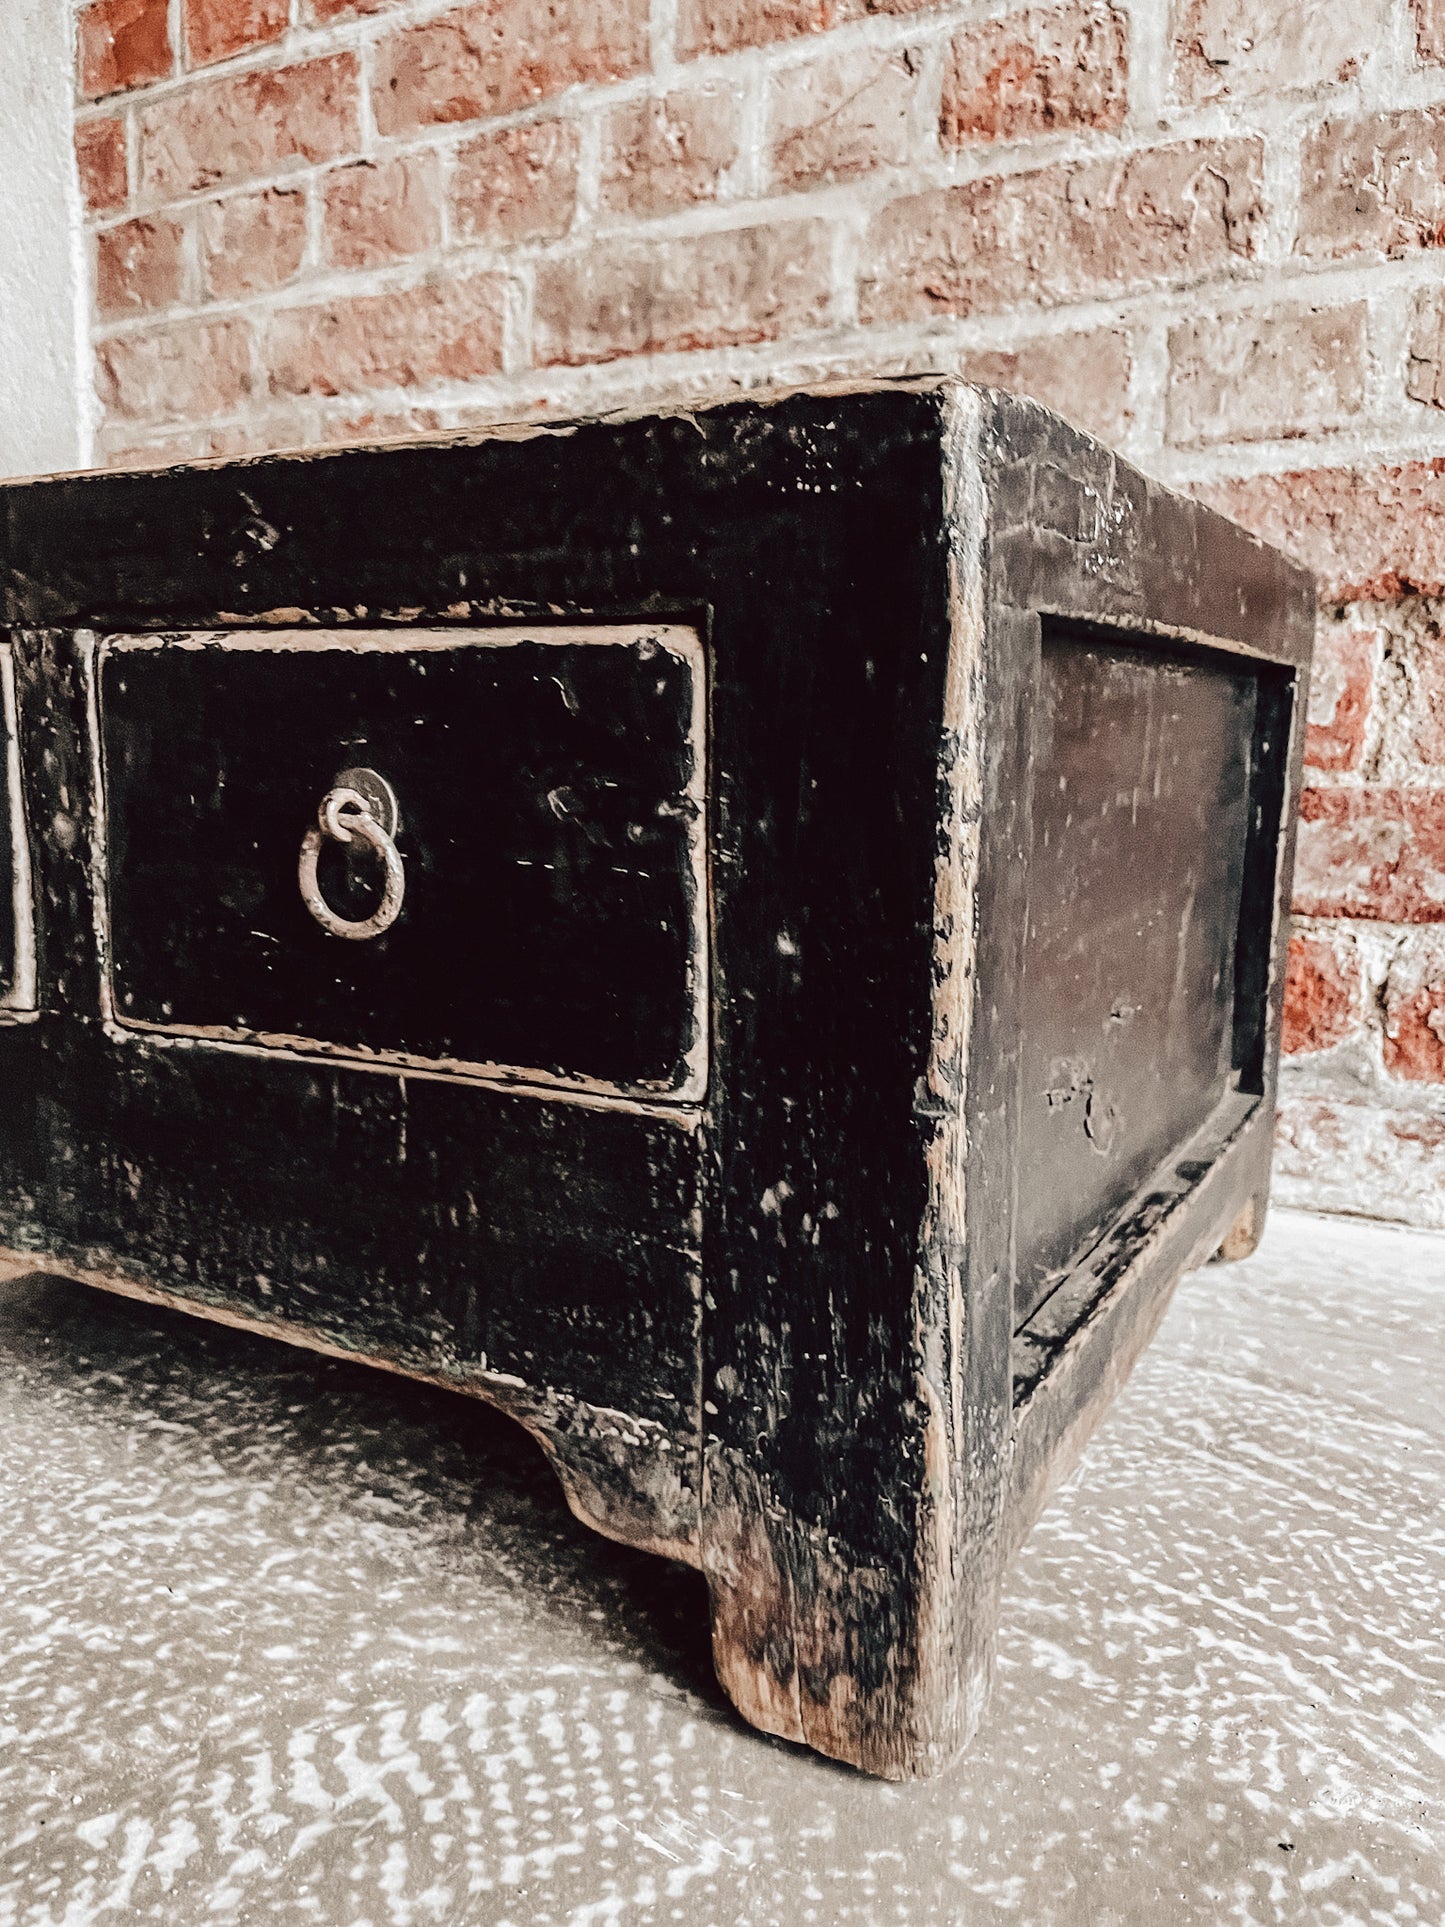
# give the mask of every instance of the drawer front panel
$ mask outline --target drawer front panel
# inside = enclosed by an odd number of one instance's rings
[[[0,643],[0,1020],[31,1015],[35,1007],[35,962],[29,855],[24,815],[19,752],[19,721],[13,650],[9,643]]]
[[[311,1051],[633,1099],[699,1100],[706,1076],[705,706],[700,642],[689,629],[632,628],[260,633],[107,639],[97,664],[112,1018],[119,1025],[261,1047]],[[346,770],[372,769],[394,791],[400,910],[391,926],[357,942],[330,933],[304,899],[298,872],[303,840],[312,832],[317,891],[338,919],[367,920],[382,901],[387,861],[376,840],[315,835],[320,804]]]
[[[697,1116],[606,1104],[556,1103],[449,1079],[378,1077],[345,1065],[293,1064],[282,1078],[264,1055],[142,1045],[129,1051],[82,1028],[42,1045],[39,1026],[0,1028],[0,1069],[23,1096],[0,1110],[0,1240],[98,1270],[113,1270],[210,1306],[315,1332],[353,1352],[456,1375],[505,1373],[514,1389],[557,1393],[655,1420],[678,1432],[696,1426],[702,1155]]]

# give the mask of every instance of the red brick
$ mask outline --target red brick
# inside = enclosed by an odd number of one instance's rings
[[[403,28],[378,42],[372,105],[379,130],[386,136],[509,112],[581,83],[619,80],[643,71],[649,59],[648,0],[483,0],[419,25]]]
[[[1361,1028],[1362,984],[1358,954],[1351,937],[1342,934],[1295,934],[1290,938],[1284,999],[1282,1048],[1288,1055],[1330,1049]]]
[[[1006,350],[968,352],[961,358],[959,371],[966,379],[1031,396],[1107,442],[1119,443],[1131,429],[1133,417],[1128,399],[1132,358],[1129,336],[1120,330],[1102,329],[1089,333],[1046,337]]]
[[[1302,914],[1321,917],[1342,916],[1402,923],[1445,922],[1445,789],[1368,787],[1307,789],[1302,796],[1294,907]]]
[[[1181,142],[1116,158],[1057,164],[1025,174],[981,179],[905,197],[885,207],[870,229],[860,294],[864,321],[902,321],[949,313],[994,312],[1027,302],[1061,301],[1199,278],[1252,259],[1263,220],[1260,183],[1263,150],[1256,139]]]
[[[108,412],[124,418],[181,421],[224,414],[237,408],[251,393],[250,332],[246,322],[239,319],[184,320],[162,328],[101,341],[96,350],[98,392]]]
[[[1267,312],[1215,316],[1183,322],[1169,331],[1168,440],[1176,446],[1195,447],[1230,442],[1291,438],[1341,428],[1358,415],[1364,403],[1368,314],[1365,301],[1335,308],[1292,306]]]
[[[324,251],[329,264],[344,269],[360,269],[378,265],[439,246],[442,235],[439,157],[431,152],[378,161],[354,162],[327,177],[324,188]]]
[[[359,77],[356,56],[346,52],[287,67],[203,80],[174,96],[146,107],[141,114],[141,176],[146,193],[168,197],[200,192],[299,163],[312,163],[341,158],[359,145]]]
[[[570,229],[576,209],[578,132],[575,122],[548,121],[484,134],[465,144],[458,153],[451,193],[457,234],[502,245],[560,237]]]
[[[1405,376],[1406,393],[1413,399],[1431,407],[1445,408],[1445,303],[1437,290],[1425,289],[1418,293],[1414,302]]]
[[[1127,107],[1126,26],[1118,13],[1106,5],[1071,5],[1058,8],[1035,8],[964,29],[951,42],[943,84],[940,136],[946,147],[1019,139],[1076,128],[1114,129],[1122,124]]]
[[[1338,259],[1364,250],[1388,257],[1437,248],[1445,241],[1445,109],[1435,107],[1332,120],[1306,136],[1302,150],[1298,253],[1314,259]]]
[[[197,460],[276,451],[315,445],[306,417],[293,408],[274,411],[248,409],[242,418],[184,429],[148,430],[119,420],[103,423],[97,433],[94,452],[97,464],[113,469],[158,468]]]
[[[1421,1108],[1386,1109],[1375,1095],[1364,1101],[1328,1100],[1304,1093],[1287,1095],[1280,1108],[1275,1155],[1275,1192],[1281,1203],[1396,1220],[1445,1229],[1445,1119]]]
[[[1383,1059],[1389,1074],[1411,1081],[1445,1084],[1445,942],[1439,932],[1413,932],[1392,954],[1383,990]]]
[[[853,178],[882,165],[902,165],[910,159],[913,107],[919,91],[921,57],[916,49],[882,50],[864,47],[824,57],[813,63],[785,68],[774,76],[770,98],[771,174],[782,188]]]
[[[237,421],[209,426],[206,430],[204,456],[233,460],[246,455],[315,446],[316,437],[313,425],[307,413],[288,404],[268,409],[251,410]]]
[[[941,0],[679,0],[677,27],[678,54],[683,59],[765,45],[826,31],[847,21],[882,15],[910,14],[939,4]]]
[[[288,0],[184,0],[184,36],[188,63],[193,66],[207,65],[280,38],[286,31],[289,13]]]
[[[78,123],[75,132],[76,160],[82,195],[88,210],[95,212],[110,211],[124,204],[128,194],[125,129],[123,121],[114,117],[101,117]]]
[[[1393,599],[1404,594],[1445,595],[1445,458],[1380,467],[1305,470],[1199,486],[1199,496],[1317,572],[1324,601]]]
[[[401,0],[304,0],[305,12],[310,20],[319,24],[326,24],[337,19],[371,15],[393,9],[401,5]]]
[[[738,102],[730,90],[716,84],[618,105],[602,117],[600,205],[606,211],[650,216],[715,198],[738,153]]]
[[[100,232],[95,236],[95,295],[97,314],[106,319],[168,307],[180,299],[184,276],[184,231],[179,223],[161,218],[140,218]]]
[[[868,19],[878,16],[904,16],[935,9],[941,5],[947,4],[947,0],[834,0],[837,22]]]
[[[831,233],[825,223],[812,221],[719,231],[659,242],[599,246],[583,257],[542,264],[538,269],[535,303],[537,358],[541,364],[583,364],[648,352],[686,350],[764,341],[823,325],[830,306]]]
[[[159,436],[138,431],[134,424],[122,421],[102,422],[97,430],[93,447],[93,460],[96,466],[114,469],[153,468],[166,467],[204,457],[209,451],[204,430],[175,430]]]
[[[1391,706],[1385,747],[1406,762],[1410,771],[1445,769],[1445,635],[1438,617],[1426,610],[1415,610],[1402,635],[1395,636],[1391,650],[1392,694],[1404,698]]]
[[[169,37],[167,0],[97,0],[80,13],[77,25],[81,91],[91,98],[136,87],[171,74],[174,56]]]
[[[1413,0],[1416,26],[1416,49],[1420,60],[1433,64],[1445,64],[1445,0]]]
[[[443,428],[442,416],[436,411],[427,408],[388,411],[365,410],[326,417],[327,440],[349,445],[361,442],[380,442],[437,433]]]
[[[1305,761],[1313,769],[1334,772],[1354,771],[1360,767],[1371,712],[1373,683],[1380,643],[1377,634],[1338,624],[1322,625],[1316,639],[1309,692]]]
[[[752,47],[826,30],[838,22],[840,11],[835,0],[680,0],[677,23],[677,50],[682,59]]]
[[[300,272],[306,245],[306,200],[300,189],[267,188],[207,204],[201,215],[202,274],[205,291],[215,298],[232,299],[280,287]]]
[[[1373,50],[1385,43],[1390,29],[1390,0],[1270,0],[1189,0],[1175,12],[1173,96],[1192,105],[1220,99],[1286,94],[1346,83],[1359,72]]]
[[[331,396],[382,388],[401,388],[443,381],[464,381],[497,373],[501,366],[504,286],[500,276],[480,275],[407,289],[342,298],[324,304],[285,310],[273,316],[269,348],[272,392]]]

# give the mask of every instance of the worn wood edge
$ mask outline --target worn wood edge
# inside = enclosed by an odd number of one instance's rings
[[[1233,1221],[1220,1244],[1210,1259],[1210,1263],[1235,1263],[1247,1258],[1257,1249],[1261,1238],[1263,1213],[1254,1197],[1247,1200]]]
[[[0,1287],[29,1275],[41,1274],[274,1340],[342,1362],[363,1365],[483,1401],[519,1424],[541,1447],[560,1484],[570,1510],[580,1522],[608,1539],[694,1567],[700,1565],[695,1499],[679,1475],[669,1493],[666,1466],[676,1460],[679,1474],[691,1468],[686,1445],[671,1437],[657,1422],[552,1392],[540,1392],[508,1374],[430,1370],[394,1355],[349,1347],[304,1324],[268,1318],[170,1291],[116,1269],[78,1264],[61,1255],[0,1246]],[[615,1471],[618,1483],[609,1490],[607,1471]]]
[[[765,376],[741,386],[728,377],[662,393],[644,394],[578,414],[535,415],[499,413],[495,419],[458,428],[412,431],[307,444],[290,444],[239,454],[124,463],[116,466],[41,471],[5,478],[2,487],[24,488],[54,482],[110,480],[185,472],[245,471],[272,464],[323,461],[338,455],[475,448],[491,443],[567,438],[589,428],[623,426],[644,421],[682,421],[728,408],[769,408],[794,399],[839,400],[853,395],[967,393],[981,397],[996,396],[1022,411],[1061,423],[1082,440],[1090,439],[1063,415],[1032,396],[969,380],[955,365],[891,372],[881,367],[872,371],[780,380]],[[1283,553],[1216,509],[1187,497],[1184,490],[1155,483],[1164,492],[1192,501],[1199,512],[1228,525],[1239,539],[1284,558]],[[1143,472],[1117,458],[1143,480]]]
[[[777,1738],[805,1742],[798,1667],[798,1607],[792,1572],[778,1555],[775,1537],[788,1535],[794,1523],[779,1516],[755,1471],[737,1452],[704,1450],[702,1477],[703,1568],[709,1586],[713,1664],[717,1680],[736,1709],[749,1724]]]
[[[987,508],[975,451],[982,417],[975,393],[952,395],[939,423],[946,517],[955,535],[948,558],[951,629],[940,730],[942,798],[933,892],[934,984],[930,1045],[919,1111],[934,1127],[922,1146],[928,1183],[909,1313],[915,1391],[922,1414],[923,1499],[910,1569],[902,1581],[918,1614],[910,1653],[893,1644],[889,1691],[870,1699],[858,1694],[846,1664],[847,1624],[844,1573],[837,1550],[799,1520],[763,1522],[764,1498],[741,1466],[728,1466],[729,1548],[728,1587],[715,1586],[714,1653],[718,1677],[741,1712],[756,1726],[881,1778],[898,1781],[935,1774],[957,1757],[976,1726],[987,1693],[986,1662],[961,1682],[955,1618],[959,1445],[965,1422],[960,1364],[966,1321],[958,1256],[965,1236],[967,1156],[965,1112],[975,958],[974,902],[981,846],[982,656],[985,630],[982,543]],[[828,1675],[827,1700],[803,1689],[804,1669]],[[896,1631],[881,1613],[877,1633]],[[718,1496],[716,1474],[705,1507]],[[808,1579],[806,1602],[795,1579]]]
[[[1095,630],[1127,640],[1145,636],[1169,644],[1181,644],[1278,668],[1297,666],[1293,658],[1286,661],[1274,650],[1222,632],[1187,623],[1158,620],[1147,615],[1122,612],[1117,606],[1102,601],[1097,605],[1084,605],[1082,611],[1041,603],[1035,611],[1040,617]],[[1201,514],[1205,512],[1205,504],[1198,504]]]
[[[1167,484],[1033,399],[1006,390],[985,391],[995,416],[992,433],[1000,446],[1031,429],[1047,460],[1042,431],[1050,432],[1053,455],[1064,455],[1070,464],[1061,470],[1081,498],[1091,498],[1114,525],[1115,537],[1132,518],[1131,503],[1141,506],[1146,521],[1159,512],[1183,517],[1179,532],[1192,552],[1199,530],[1209,530],[1231,553],[1232,567],[1268,600],[1247,619],[1242,605],[1231,608],[1228,593],[1215,598],[1208,625],[1159,615],[1140,603],[1113,572],[1082,567],[1076,553],[1046,573],[1029,605],[1039,613],[1141,634],[1196,642],[1307,671],[1317,603],[1315,577],[1280,549],[1178,486]],[[1054,517],[1045,525],[1034,511],[1025,531],[1034,555],[1043,532],[1075,551],[1088,546]],[[1015,523],[1001,530],[1005,548],[1024,531]],[[1196,553],[1182,557],[1184,574],[1199,573]],[[1134,526],[1133,541],[1166,533]],[[1104,552],[1118,554],[1106,540]]]
[[[1260,1099],[1231,1089],[1223,1094],[1205,1121],[1160,1159],[1074,1264],[1057,1277],[1052,1288],[1012,1335],[1013,1405],[1021,1409],[1077,1330],[1126,1276],[1143,1239],[1171,1220],[1175,1212],[1194,1201],[1202,1180],[1258,1111]]]
[[[859,1692],[848,1668],[848,1644],[860,1635],[846,1554],[804,1521],[779,1515],[752,1470],[734,1453],[710,1452],[703,1473],[705,1568],[711,1589],[714,1670],[734,1706],[754,1727],[893,1782],[931,1776],[955,1761],[978,1725],[990,1682],[993,1640],[977,1638],[976,1614],[960,1624],[959,1589],[994,1591],[1001,1566],[988,1552],[989,1532],[970,1536],[971,1570],[963,1572],[957,1520],[984,1480],[1001,1489],[1001,1465],[981,1468],[962,1442],[969,1427],[961,1362],[970,1336],[960,1260],[965,1238],[967,1156],[966,1096],[976,976],[975,897],[981,854],[986,503],[977,450],[984,418],[981,391],[955,382],[940,408],[939,453],[951,542],[947,565],[951,633],[940,722],[941,802],[934,876],[934,991],[929,1059],[919,1096],[919,1115],[934,1126],[923,1142],[928,1184],[908,1313],[914,1389],[923,1419],[919,1442],[925,1485],[910,1570],[894,1582],[916,1616],[910,1651],[894,1637],[887,1686],[872,1695]],[[1007,1413],[999,1411],[997,1452],[1009,1450]],[[895,1629],[885,1606],[872,1629],[885,1639]],[[804,1688],[804,1677],[827,1680],[827,1698]],[[980,1539],[991,1570],[976,1569]]]
[[[979,1398],[970,1367],[971,1350],[985,1343],[978,1305],[966,1302],[963,1257],[968,1241],[969,1097],[978,979],[978,895],[983,862],[985,732],[998,721],[991,717],[987,686],[987,579],[990,506],[981,448],[994,407],[987,391],[955,384],[946,392],[942,428],[945,520],[950,535],[948,561],[950,632],[942,722],[941,808],[934,892],[934,989],[929,1057],[924,1082],[935,1125],[924,1151],[929,1184],[913,1305],[919,1401],[929,1416],[923,1440],[924,1496],[918,1552],[917,1729],[909,1777],[941,1772],[959,1756],[977,1729],[991,1687],[997,1598],[1003,1577],[996,1518],[1012,1445],[1005,1369],[997,1403]]]
[[[1059,1487],[1074,1469],[1085,1447],[1159,1327],[1181,1275],[1206,1260],[1250,1199],[1261,1221],[1259,1161],[1268,1162],[1273,1114],[1258,1107],[1195,1190],[1150,1231],[1117,1281],[1090,1308],[1016,1412],[1007,1527],[1007,1554],[1011,1559]]]
[[[587,427],[623,425],[644,420],[687,420],[693,415],[734,406],[769,407],[796,397],[834,398],[857,394],[936,392],[946,387],[978,387],[947,367],[903,373],[854,374],[786,381],[761,380],[742,388],[724,378],[680,393],[636,397],[614,407],[604,407],[582,414],[544,417],[500,414],[494,421],[454,429],[406,432],[396,435],[280,447],[245,454],[41,472],[7,478],[3,486],[25,487],[51,482],[158,475],[182,470],[199,472],[250,469],[270,463],[323,460],[341,454],[477,447],[493,441],[515,442],[568,437]]]
[[[634,1087],[614,1089],[546,1081],[546,1073],[511,1072],[511,1067],[494,1068],[446,1058],[425,1058],[259,1030],[247,1032],[216,1026],[164,1025],[104,1015],[100,1025],[108,1041],[133,1051],[210,1051],[325,1069],[384,1075],[401,1082],[439,1082],[482,1091],[503,1098],[534,1099],[585,1110],[647,1119],[696,1134],[702,1127],[702,1097],[683,1092],[675,1096],[653,1098],[638,1094]]]

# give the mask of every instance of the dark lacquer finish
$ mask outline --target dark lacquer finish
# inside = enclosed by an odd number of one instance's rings
[[[603,1530],[699,1564],[710,1581],[718,1674],[744,1714],[765,1728],[894,1778],[938,1770],[973,1732],[987,1690],[1001,1567],[1150,1335],[1182,1267],[1258,1234],[1267,1192],[1284,934],[1312,602],[1308,578],[1213,513],[1165,492],[1033,405],[939,379],[459,441],[17,485],[0,490],[0,616],[13,649],[39,1016],[0,1025],[0,1243],[80,1277],[468,1388],[514,1412],[543,1442],[578,1513]]]

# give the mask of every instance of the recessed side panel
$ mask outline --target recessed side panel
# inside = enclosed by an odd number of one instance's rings
[[[1034,741],[1033,825],[1023,999],[1016,1320],[1025,1321],[1102,1232],[1152,1170],[1200,1127],[1234,1083],[1235,973],[1242,886],[1246,871],[1259,683],[1256,669],[1240,656],[1127,643],[1046,620]]]
[[[633,627],[112,638],[100,651],[99,681],[112,1017],[120,1025],[254,1047],[275,1046],[629,1098],[695,1101],[704,1091],[707,1044],[702,657],[691,630]]]

